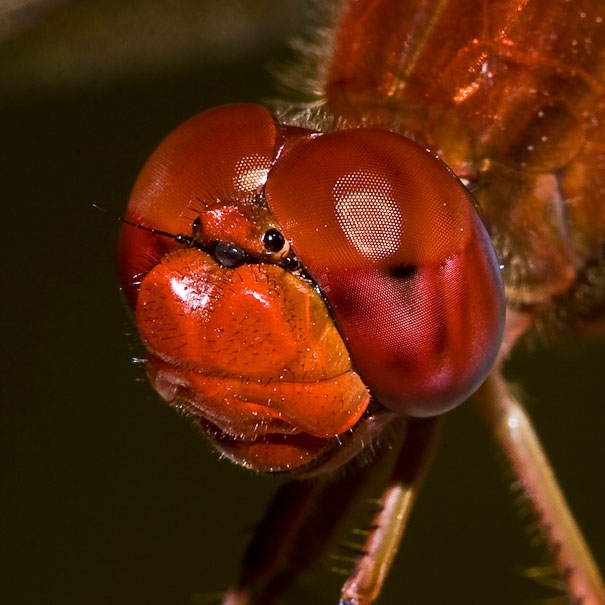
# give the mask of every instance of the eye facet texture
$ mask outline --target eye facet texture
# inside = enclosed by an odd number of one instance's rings
[[[442,413],[466,399],[484,379],[494,361],[500,345],[504,315],[504,301],[499,269],[488,235],[465,188],[440,161],[408,139],[392,133],[368,128],[328,133],[291,149],[271,170],[266,187],[269,206],[306,269],[321,287],[351,354],[354,365],[378,401],[397,412],[415,416],[429,416]]]

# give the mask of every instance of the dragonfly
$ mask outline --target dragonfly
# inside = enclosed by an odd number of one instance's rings
[[[460,0],[353,0],[339,4],[328,27],[299,72],[299,83],[312,71],[311,100],[268,109],[242,103],[205,111],[180,127],[154,152],[135,184],[123,223],[119,253],[122,284],[148,352],[146,369],[157,393],[193,421],[226,458],[251,469],[286,477],[244,554],[241,575],[223,598],[224,605],[279,602],[296,577],[311,566],[380,464],[391,463],[391,472],[338,599],[341,605],[366,605],[377,602],[438,444],[442,415],[465,400],[476,408],[510,464],[524,498],[533,509],[571,603],[605,604],[605,589],[597,565],[569,509],[523,404],[502,375],[510,354],[524,337],[542,331],[590,329],[602,319],[605,223],[602,119],[605,106],[605,9],[595,0],[565,2]]]

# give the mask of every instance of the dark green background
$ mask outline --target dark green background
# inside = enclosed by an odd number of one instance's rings
[[[236,100],[257,101],[275,94],[265,66],[288,55],[282,43],[301,23],[297,3],[283,1],[231,2],[226,10],[217,2],[97,1],[62,6],[18,30],[0,19],[4,41],[0,49],[0,187],[2,207],[2,388],[1,393],[0,602],[20,605],[187,605],[197,596],[224,590],[236,574],[238,554],[276,483],[221,462],[197,433],[159,401],[130,359],[141,353],[115,279],[116,216],[121,214],[137,171],[159,140],[177,124],[205,107]],[[532,596],[532,586],[520,577],[522,566],[538,563],[539,551],[528,548],[527,523],[518,517],[500,464],[488,436],[471,409],[462,408],[448,415],[441,453],[419,502],[381,604],[520,603]],[[518,357],[511,372],[525,387],[530,409],[602,569],[605,565],[603,464],[605,460],[605,345],[597,340],[574,340]],[[325,570],[303,583],[288,603],[335,604],[339,578]]]

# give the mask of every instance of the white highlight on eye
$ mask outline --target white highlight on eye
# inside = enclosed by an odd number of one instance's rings
[[[339,178],[334,185],[332,193],[335,200],[335,213],[341,228],[346,237],[359,253],[370,260],[377,261],[397,251],[400,245],[402,225],[402,216],[388,180],[371,172],[361,170],[349,173]]]
[[[257,189],[261,185],[265,183],[270,165],[269,159],[259,154],[256,154],[248,156],[244,156],[236,163],[235,167],[234,184],[235,188],[243,192],[251,192]]]

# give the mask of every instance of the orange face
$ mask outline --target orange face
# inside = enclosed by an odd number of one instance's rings
[[[278,124],[267,110],[253,105],[232,105],[209,110],[187,121],[164,141],[148,161],[134,187],[119,242],[121,280],[148,352],[147,365],[152,384],[163,398],[192,417],[227,458],[261,471],[281,471],[320,466],[373,423],[377,414],[437,415],[460,403],[480,385],[494,361],[501,338],[504,309],[500,272],[490,242],[466,189],[435,157],[402,136],[376,130],[349,130],[324,134]]]

